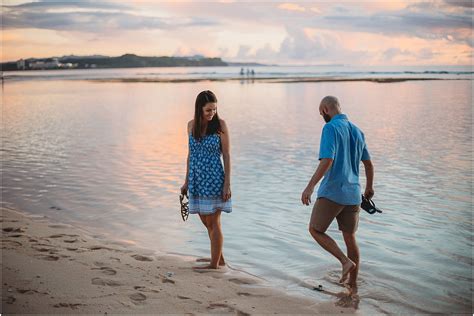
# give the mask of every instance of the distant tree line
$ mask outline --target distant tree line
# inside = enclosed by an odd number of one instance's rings
[[[124,68],[147,67],[188,67],[211,66],[227,66],[229,65],[220,58],[208,58],[200,56],[188,57],[170,57],[166,56],[158,57],[144,57],[131,54],[126,54],[118,57],[111,57],[101,56],[97,57],[65,56],[57,59],[63,64],[72,64],[76,69],[99,68]],[[51,60],[51,58],[37,59],[30,58],[22,61],[1,63],[1,71],[10,71],[23,69],[28,70],[34,68],[29,66],[40,63],[43,61]]]

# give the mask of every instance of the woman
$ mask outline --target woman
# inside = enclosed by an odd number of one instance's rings
[[[201,220],[207,229],[211,246],[211,256],[209,265],[201,267],[195,267],[195,269],[217,269],[221,266],[226,266],[222,251],[223,245],[223,236],[220,221],[221,212],[231,213],[232,209],[231,205],[230,172],[229,133],[225,122],[217,116],[217,98],[210,90],[200,92],[196,98],[194,119],[188,122],[188,130],[189,148],[187,162],[186,180],[180,191],[185,195],[189,190],[189,213],[194,214],[199,214]],[[222,167],[221,154],[223,158],[224,168]]]

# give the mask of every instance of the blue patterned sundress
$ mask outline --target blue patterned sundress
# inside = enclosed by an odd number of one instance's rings
[[[208,215],[215,213],[218,209],[229,214],[232,210],[231,199],[224,202],[222,199],[222,195],[224,180],[224,172],[221,160],[221,140],[219,134],[211,134],[203,137],[198,142],[191,134],[189,137],[189,148],[190,152],[189,171],[188,185],[189,195],[189,213],[194,214]]]

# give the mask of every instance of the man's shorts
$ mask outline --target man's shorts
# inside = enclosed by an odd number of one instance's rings
[[[316,231],[324,233],[328,228],[333,220],[336,218],[339,226],[339,230],[349,233],[355,233],[358,227],[359,217],[359,205],[342,205],[325,198],[318,198],[313,208],[310,223],[310,227],[314,228]]]

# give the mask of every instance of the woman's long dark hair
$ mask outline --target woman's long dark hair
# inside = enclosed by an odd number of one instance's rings
[[[201,140],[201,123],[203,112],[203,108],[209,103],[217,103],[217,99],[214,93],[209,90],[206,90],[199,93],[196,99],[195,106],[194,122],[194,126],[192,132],[193,137],[197,140]],[[218,115],[216,110],[216,113],[211,121],[208,123],[205,135],[209,135],[222,132]]]

